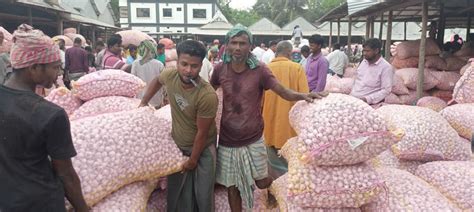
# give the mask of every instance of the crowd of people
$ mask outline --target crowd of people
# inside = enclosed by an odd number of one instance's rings
[[[0,168],[4,173],[0,175],[0,211],[64,211],[64,196],[77,211],[89,211],[82,194],[79,180],[70,160],[76,155],[71,137],[68,118],[64,110],[34,93],[37,86],[50,88],[56,84],[58,75],[62,75],[66,86],[89,72],[104,69],[119,69],[137,76],[147,82],[147,87],[138,96],[141,100],[140,106],[152,106],[158,108],[166,102],[171,105],[172,119],[172,136],[176,144],[189,159],[184,163],[182,172],[168,176],[168,192],[167,199],[168,211],[214,211],[213,190],[216,183],[227,187],[230,208],[234,211],[242,211],[242,204],[253,207],[253,191],[256,187],[262,189],[268,188],[274,179],[288,171],[287,162],[277,153],[288,139],[297,135],[289,124],[288,114],[295,101],[303,100],[311,102],[329,95],[324,91],[328,74],[342,76],[349,60],[338,44],[334,46],[334,51],[326,57],[321,52],[325,41],[321,35],[309,36],[309,45],[301,48],[302,60],[297,63],[292,60],[293,44],[288,41],[271,41],[267,50],[264,44],[254,48],[252,33],[244,26],[238,24],[228,32],[222,45],[218,39],[207,47],[200,41],[188,40],[177,44],[177,65],[166,67],[165,46],[146,39],[137,46],[128,46],[124,57],[121,35],[115,34],[110,36],[106,43],[100,40],[95,43],[94,48],[84,46],[81,39],[75,39],[73,47],[65,49],[64,39],[55,43],[40,31],[23,24],[14,33],[15,41],[6,63],[0,63],[0,68],[9,66],[12,70],[4,84],[0,86],[0,135],[5,139],[0,144]],[[364,59],[358,68],[352,95],[370,104],[378,104],[390,92],[393,73],[392,67],[381,55],[381,42],[377,39],[368,39],[363,46]],[[218,105],[217,88],[223,91],[223,106],[219,136],[217,132],[215,121]]]

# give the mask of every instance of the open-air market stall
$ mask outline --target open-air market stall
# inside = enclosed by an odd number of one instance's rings
[[[457,52],[451,56],[444,54],[437,57],[442,51],[442,45],[445,40],[445,29],[465,27],[466,31],[461,36],[465,36],[468,43],[471,36],[470,30],[472,26],[471,14],[474,10],[474,1],[468,0],[439,1],[406,0],[402,1],[387,0],[382,2],[374,1],[368,1],[364,3],[355,1],[349,1],[334,9],[318,20],[319,22],[332,21],[345,21],[349,22],[358,21],[366,21],[366,38],[370,38],[377,37],[385,41],[385,57],[389,61],[397,68],[418,68],[417,81],[416,89],[416,100],[420,98],[424,95],[423,91],[426,90],[426,80],[425,67],[445,71],[459,71],[463,64],[467,64],[468,57],[474,57],[471,50],[472,46],[466,45],[461,51]],[[403,44],[397,48],[406,50],[396,56],[396,48],[391,46],[394,35],[399,32],[393,28],[399,26],[397,23],[404,23],[403,40],[415,40],[414,35],[410,36],[407,32],[411,30],[420,31],[416,41],[411,41]],[[447,72],[440,73],[435,71],[438,79],[444,79],[440,81],[450,80],[447,75],[454,76],[454,74]],[[446,82],[452,86],[439,86],[444,88],[449,87],[451,92],[456,80]],[[427,33],[427,31],[437,26],[437,33]],[[421,20],[421,25],[407,27],[407,25],[419,23]],[[379,25],[379,35],[375,36],[377,25]],[[410,54],[410,57],[404,56],[404,52]],[[399,67],[400,63],[405,64],[412,64]],[[443,66],[443,62],[447,62],[447,67]],[[404,60],[410,58],[411,62]],[[382,30],[385,25],[387,30]],[[349,27],[348,32],[350,32],[352,27]],[[377,20],[380,24],[374,24]],[[403,58],[402,62],[399,58]],[[386,31],[385,36],[383,32]]]

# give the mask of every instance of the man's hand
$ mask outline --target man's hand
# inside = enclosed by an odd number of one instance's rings
[[[183,169],[182,171],[183,173],[187,171],[191,171],[195,169],[197,166],[197,161],[193,160],[191,158],[187,160],[183,165]]]
[[[310,103],[311,103],[315,100],[313,99],[321,99],[327,96],[328,96],[329,93],[324,91],[322,92],[315,92],[307,93],[304,98],[304,100]]]

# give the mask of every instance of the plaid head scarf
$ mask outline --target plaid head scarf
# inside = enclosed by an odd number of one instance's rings
[[[153,41],[147,40],[145,40],[141,42],[137,49],[138,53],[142,58],[140,61],[140,64],[144,65],[143,64],[156,57],[157,53],[157,45],[152,42]]]
[[[45,64],[54,62],[60,60],[60,53],[59,46],[55,44],[51,38],[44,34],[41,30],[37,30],[30,26],[26,24],[21,24],[18,28],[13,35],[13,45],[11,49],[11,63],[13,68],[19,69],[31,66],[35,64]]]
[[[235,36],[241,32],[243,32],[248,35],[250,45],[254,44],[253,43],[253,37],[250,31],[244,26],[240,24],[236,24],[233,28],[229,30],[225,37],[225,43],[228,44],[231,38],[235,37]],[[249,69],[254,69],[258,67],[259,62],[257,58],[251,53],[249,51],[248,55],[248,59],[247,57],[246,64],[251,68]],[[226,63],[230,63],[232,60],[232,55],[226,52],[222,57],[223,62]]]

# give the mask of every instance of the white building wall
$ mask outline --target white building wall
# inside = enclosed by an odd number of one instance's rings
[[[155,27],[142,27],[132,26],[132,29],[141,31],[147,33],[155,33],[157,32],[157,28]]]
[[[188,5],[187,3],[187,18],[188,24],[206,24],[210,21],[212,20],[212,4],[209,3],[205,4],[193,4],[189,3]],[[193,15],[193,9],[205,9],[206,11],[206,18],[194,18]]]
[[[156,23],[156,13],[157,15],[156,8],[156,4],[154,3],[131,3],[130,5],[130,9],[131,23]],[[148,8],[150,12],[150,16],[148,17],[137,17],[137,8]]]
[[[123,24],[128,24],[128,18],[120,18],[120,23]]]
[[[198,27],[188,27],[187,29],[188,31],[186,32],[191,33],[199,32],[200,31]]]
[[[119,0],[119,5],[120,7],[124,7],[129,6],[127,4],[128,0]]]
[[[159,32],[162,33],[176,33],[185,32],[185,28],[183,27],[159,27]]]
[[[180,24],[184,24],[185,19],[184,18],[184,13],[185,7],[184,9],[185,4],[171,3],[160,3],[159,6],[159,20],[160,24],[175,24],[173,23]],[[163,17],[163,10],[164,8],[168,8],[172,10],[172,17]]]

